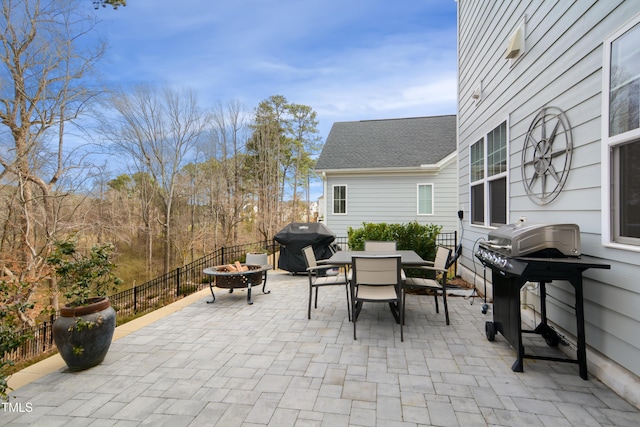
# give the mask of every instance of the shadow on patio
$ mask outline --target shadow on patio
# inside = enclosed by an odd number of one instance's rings
[[[358,323],[358,341],[354,341],[341,287],[321,288],[318,306],[308,321],[306,310],[308,291],[307,278],[275,271],[268,274],[267,295],[254,288],[252,306],[246,303],[246,291],[217,291],[215,304],[206,304],[212,297],[207,289],[169,309],[121,326],[104,363],[89,370],[72,374],[52,358],[53,371],[13,391],[10,405],[5,404],[0,425],[49,426],[126,425],[214,426],[257,425],[269,426],[428,425],[448,426],[495,425],[515,426],[606,425],[628,426],[638,423],[640,412],[592,377],[586,382],[578,376],[577,365],[526,359],[523,374],[510,371],[516,354],[500,335],[494,343],[486,340],[483,323],[491,317],[481,314],[481,300],[472,305],[469,300],[458,296],[449,298],[451,325],[446,327],[443,313],[436,314],[432,297],[408,295],[404,343],[387,307],[376,303],[364,307]],[[556,351],[546,347],[543,339],[536,336],[530,339],[545,352]]]

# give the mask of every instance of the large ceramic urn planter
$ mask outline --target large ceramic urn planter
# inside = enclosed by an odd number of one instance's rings
[[[89,305],[78,307],[71,307],[65,306],[60,309],[60,315],[53,323],[53,337],[59,352],[61,356],[71,371],[81,371],[100,364],[104,359],[110,346],[116,326],[116,312],[111,306],[108,298],[99,298],[91,301]]]

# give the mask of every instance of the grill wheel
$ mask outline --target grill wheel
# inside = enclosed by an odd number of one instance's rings
[[[485,331],[488,341],[494,341],[495,339],[496,331],[494,323],[488,320],[485,324]]]

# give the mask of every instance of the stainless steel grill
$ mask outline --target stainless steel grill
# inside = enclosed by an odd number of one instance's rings
[[[501,333],[517,352],[517,359],[511,369],[518,372],[523,372],[523,358],[530,358],[575,363],[579,365],[579,374],[583,379],[587,379],[586,345],[585,341],[582,273],[589,268],[600,268],[609,269],[609,265],[602,264],[582,256],[580,245],[580,230],[577,224],[538,224],[523,221],[500,227],[489,233],[487,241],[480,242],[475,255],[485,267],[490,268],[492,272],[493,304],[493,321],[486,322],[485,329],[488,340],[493,341],[497,332]],[[577,360],[555,357],[536,356],[525,353],[522,337],[522,333],[534,333],[542,335],[549,346],[556,346],[560,340],[556,332],[547,322],[546,309],[546,284],[555,280],[566,280],[574,287],[577,337]],[[539,282],[541,321],[534,330],[523,330],[520,309],[520,289],[528,282]]]
[[[480,242],[476,256],[486,265],[490,265],[505,270],[511,270],[514,266],[510,258],[523,257],[541,257],[556,258],[577,257],[581,255],[579,226],[575,224],[542,224],[522,222],[504,225],[490,232],[487,241]]]

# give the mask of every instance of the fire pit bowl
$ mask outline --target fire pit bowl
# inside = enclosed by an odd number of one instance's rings
[[[248,271],[241,271],[233,270],[226,265],[217,266],[203,269],[203,273],[216,279],[209,282],[210,288],[212,294],[213,300],[207,303],[211,303],[215,302],[215,295],[213,291],[214,286],[223,289],[228,289],[231,294],[234,289],[247,288],[247,300],[248,304],[252,304],[251,293],[251,287],[256,286],[263,285],[262,291],[265,295],[271,291],[265,291],[267,276],[267,271],[273,268],[269,265],[250,265],[242,264],[242,267],[247,267]]]
[[[263,272],[260,265],[246,265],[250,270],[245,272],[231,271],[229,270],[228,266],[217,266],[212,268],[215,269],[215,283],[218,288],[229,289],[246,288],[249,280],[253,286],[256,286],[262,284],[263,278]]]

